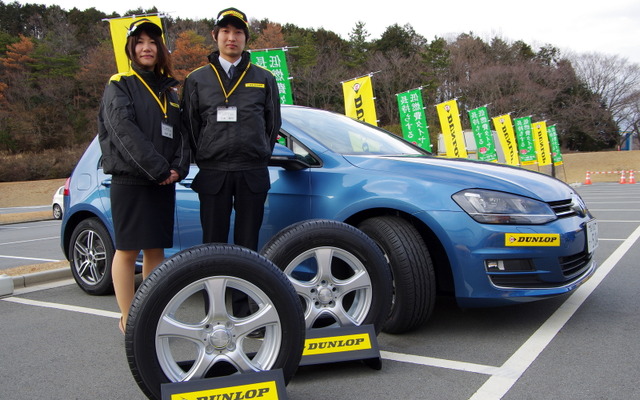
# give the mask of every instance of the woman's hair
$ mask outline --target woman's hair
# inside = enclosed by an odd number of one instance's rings
[[[155,75],[173,76],[172,66],[170,54],[162,38],[146,29],[140,29],[136,33],[129,36],[125,46],[125,52],[127,56],[132,62],[141,67],[135,60],[135,51],[136,45],[141,33],[144,32],[154,41],[157,47],[157,62],[154,68]]]

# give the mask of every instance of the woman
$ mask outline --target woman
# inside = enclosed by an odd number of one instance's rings
[[[173,247],[173,236],[175,197],[175,183],[187,176],[189,165],[189,154],[188,141],[183,140],[180,128],[180,114],[176,89],[178,82],[171,77],[171,66],[169,53],[163,42],[161,28],[144,17],[132,23],[128,31],[125,51],[131,62],[131,71],[114,75],[106,86],[99,114],[99,139],[102,151],[104,172],[112,174],[111,192],[110,196],[115,234],[115,253],[112,265],[112,277],[117,302],[122,314],[119,324],[120,330],[124,333],[128,313],[135,291],[135,263],[139,253],[143,252],[143,279],[164,259],[164,248]]]

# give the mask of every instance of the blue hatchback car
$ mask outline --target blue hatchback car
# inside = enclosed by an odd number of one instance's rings
[[[385,327],[386,332],[403,332],[423,324],[431,315],[437,294],[452,294],[461,307],[498,306],[551,297],[572,291],[591,276],[597,267],[593,256],[597,243],[597,224],[580,197],[571,187],[552,177],[514,167],[463,159],[438,158],[386,131],[336,113],[297,106],[283,106],[281,136],[271,159],[270,174],[272,187],[268,195],[260,240],[262,245],[290,224],[316,218],[335,220],[355,226],[372,238],[388,259],[393,276],[394,299],[391,313]],[[110,176],[103,173],[99,144],[94,139],[69,179],[61,231],[61,243],[77,284],[88,293],[98,295],[112,292],[110,269],[114,246],[109,190]],[[189,176],[177,185],[177,200],[173,248],[166,251],[167,256],[201,243],[198,196],[189,188],[198,168],[192,164]]]

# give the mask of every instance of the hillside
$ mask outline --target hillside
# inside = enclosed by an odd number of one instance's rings
[[[564,164],[556,168],[556,177],[568,183],[584,183],[587,170],[594,172],[617,171],[622,169],[629,170],[640,171],[640,150],[633,151],[620,151],[585,153],[573,153],[563,155]],[[55,190],[64,183],[65,179],[46,180],[23,182],[6,182],[0,183],[0,208],[50,204]],[[591,182],[619,182],[620,174],[595,174],[591,173]],[[550,174],[550,167],[542,167],[539,172]],[[538,170],[537,165],[528,169]],[[635,178],[640,181],[640,175]]]

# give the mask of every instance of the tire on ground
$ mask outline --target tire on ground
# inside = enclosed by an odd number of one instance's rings
[[[150,398],[160,399],[162,383],[230,375],[234,373],[276,369],[282,369],[287,384],[295,372],[301,359],[305,335],[304,319],[296,293],[288,279],[272,262],[256,253],[238,246],[222,244],[208,244],[198,246],[179,252],[161,264],[143,281],[133,300],[126,325],[125,346],[130,369],[141,390]],[[246,313],[237,312],[236,304],[246,304]]]
[[[79,287],[87,293],[93,295],[104,295],[113,293],[111,274],[112,261],[115,252],[113,243],[107,230],[98,218],[89,218],[79,223],[73,231],[69,245],[69,257],[72,274]]]
[[[433,312],[435,300],[435,276],[432,261],[427,247],[417,229],[407,221],[401,218],[393,216],[384,216],[371,218],[362,222],[358,227],[378,244],[386,256],[391,266],[393,276],[394,288],[393,302],[390,315],[383,327],[383,331],[390,333],[403,333],[424,324]]]
[[[283,270],[292,282],[303,305],[307,329],[331,326],[355,326],[372,324],[378,334],[390,311],[392,290],[391,273],[383,254],[373,241],[357,228],[338,221],[317,219],[304,221],[285,228],[273,237],[261,250],[261,254],[270,259]]]

